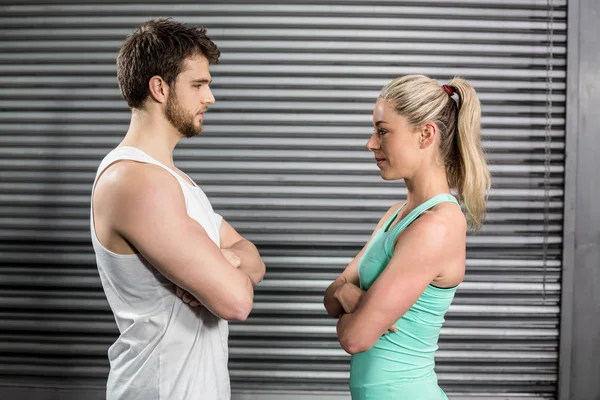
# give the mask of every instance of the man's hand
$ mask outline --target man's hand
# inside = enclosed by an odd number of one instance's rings
[[[345,312],[349,314],[354,312],[358,307],[362,298],[366,292],[361,289],[357,286],[351,283],[345,283],[336,290],[334,297],[339,301],[343,308]],[[388,329],[388,333],[397,332],[397,328],[394,324]]]
[[[193,307],[201,306],[202,304],[196,299],[188,292],[184,290],[177,286],[176,287],[176,295],[181,298],[183,302]],[[228,249],[220,249],[223,255],[232,266],[238,268],[241,264],[241,260],[239,256],[232,250]]]
[[[176,287],[176,295],[180,298],[181,298],[183,302],[193,307],[201,306],[201,303],[191,295],[191,294],[177,286]]]

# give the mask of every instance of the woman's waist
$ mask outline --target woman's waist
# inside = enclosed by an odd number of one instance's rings
[[[350,382],[350,387],[369,387],[385,385],[401,385],[403,386],[416,384],[423,385],[431,383],[437,385],[437,377],[434,370],[435,364],[433,361],[422,362],[424,361],[415,362],[407,359],[400,362],[396,360],[391,361],[384,358],[376,359],[372,357],[357,357],[353,356],[351,361]]]
[[[378,348],[373,348],[365,352],[353,355],[351,359],[351,369],[350,376],[351,384],[356,385],[362,385],[385,384],[392,382],[401,382],[419,380],[428,380],[435,376],[434,370],[435,364],[434,356],[436,352],[421,352],[407,351],[401,352]]]
[[[430,400],[448,400],[441,388],[438,386],[437,377],[433,374],[430,376],[419,379],[400,381],[391,381],[378,384],[364,384],[354,385],[351,380],[350,388],[353,400],[407,399]]]

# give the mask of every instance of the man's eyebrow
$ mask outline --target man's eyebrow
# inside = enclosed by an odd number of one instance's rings
[[[208,84],[212,83],[212,78],[211,80],[205,79],[195,79],[197,80],[192,80],[192,83],[208,83]]]
[[[387,123],[387,122],[383,120],[380,120],[376,122],[375,125],[378,126],[382,123]]]

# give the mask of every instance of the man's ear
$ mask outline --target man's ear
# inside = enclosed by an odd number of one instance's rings
[[[166,103],[167,99],[168,99],[169,87],[163,79],[159,76],[153,76],[149,81],[149,89],[150,95],[153,99],[155,101],[162,104]]]

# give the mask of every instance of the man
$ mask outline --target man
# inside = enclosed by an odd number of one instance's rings
[[[253,307],[253,287],[264,277],[265,267],[255,246],[237,233],[222,217],[215,213],[203,191],[186,175],[174,166],[173,150],[181,138],[195,136],[201,133],[204,114],[215,100],[209,87],[211,80],[209,65],[218,62],[219,50],[202,29],[187,26],[169,19],[156,19],[142,25],[122,44],[117,61],[119,87],[132,112],[131,123],[123,141],[104,159],[99,167],[92,196],[91,233],[102,284],[121,335],[107,352],[111,367],[107,385],[107,399],[215,400],[230,399],[228,368],[228,320],[245,320]]]

